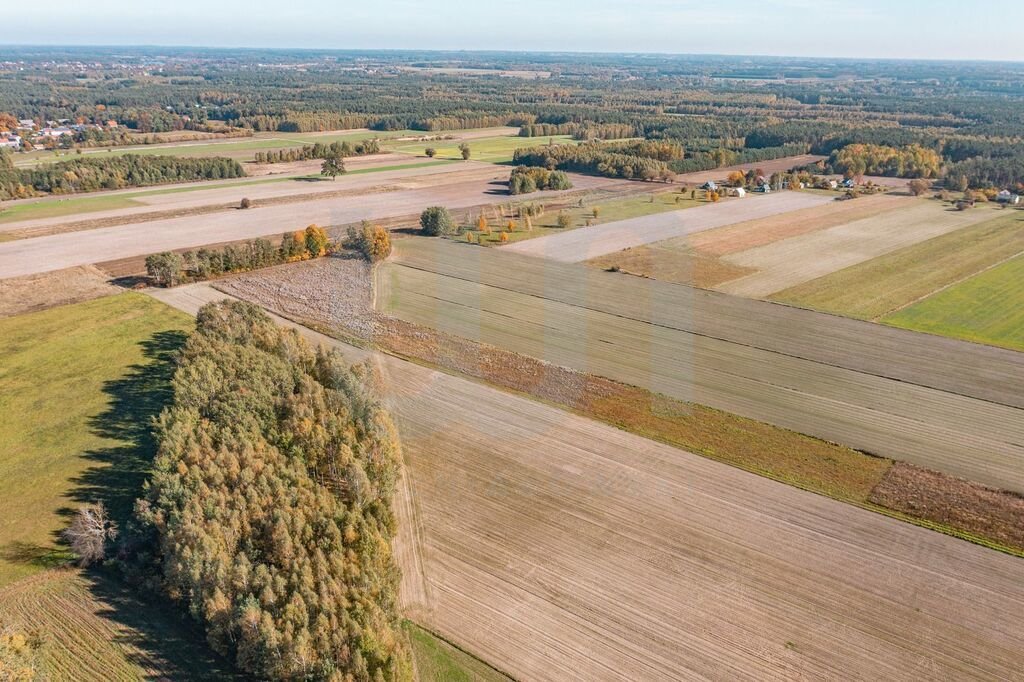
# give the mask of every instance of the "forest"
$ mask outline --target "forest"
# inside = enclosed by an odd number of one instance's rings
[[[135,523],[125,549],[133,556],[137,580],[182,603],[205,629],[211,645],[245,672],[259,679],[411,680],[412,670],[395,603],[400,575],[390,547],[396,524],[391,501],[399,474],[400,451],[396,431],[387,412],[371,394],[372,370],[366,365],[350,366],[337,351],[312,350],[296,331],[282,329],[255,305],[236,301],[208,304],[198,311],[196,330],[181,351],[173,381],[173,401],[156,422],[159,450],[145,496],[136,503]]]
[[[100,48],[61,48],[55,53],[3,47],[0,62],[0,112],[34,120],[115,121],[134,134],[171,130],[218,130],[226,134],[251,134],[257,131],[304,132],[366,127],[377,130],[445,131],[492,126],[517,126],[525,139],[569,135],[579,140],[665,140],[682,147],[685,156],[665,161],[674,172],[688,172],[809,152],[827,156],[854,143],[904,149],[914,145],[937,153],[946,183],[971,187],[1014,186],[1024,182],[1024,68],[1014,64],[776,58],[752,61],[734,57],[590,55],[527,53],[479,53],[268,50],[134,49],[125,55]],[[547,77],[527,80],[500,76],[500,68],[543,72]],[[619,174],[630,166],[638,178],[647,163],[608,163]],[[910,174],[916,172],[898,164],[880,164],[881,172]],[[433,68],[469,66],[476,74],[432,72]],[[65,67],[54,70],[54,56]]]

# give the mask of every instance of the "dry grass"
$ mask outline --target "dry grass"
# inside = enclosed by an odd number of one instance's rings
[[[951,527],[1024,552],[1024,496],[998,490],[936,472],[896,462],[867,499],[886,508]]]
[[[82,266],[64,270],[7,279],[0,279],[0,318],[42,310],[57,306],[81,302],[117,293],[121,290],[108,283],[105,275],[93,266]]]
[[[605,269],[616,269],[626,273],[663,281],[708,289],[730,280],[746,275],[755,271],[728,263],[716,257],[710,257],[689,249],[670,249],[663,246],[666,242],[628,249],[596,258],[588,261],[589,265]]]

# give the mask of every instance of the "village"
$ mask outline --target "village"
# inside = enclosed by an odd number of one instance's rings
[[[51,120],[44,121],[42,125],[32,119],[19,119],[13,130],[0,130],[0,148],[6,148],[16,151],[31,151],[39,149],[70,148],[85,131],[110,131],[118,128],[118,123],[113,120],[108,120],[101,124],[78,122],[73,122],[69,119]]]

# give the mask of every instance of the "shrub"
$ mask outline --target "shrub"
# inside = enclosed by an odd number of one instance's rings
[[[428,236],[440,236],[453,234],[457,232],[457,227],[450,213],[447,208],[440,206],[435,206],[426,208],[421,214],[420,218],[421,234]]]
[[[240,209],[247,209],[251,208],[252,204],[251,200],[248,198],[242,198],[240,204]]]
[[[572,218],[569,214],[564,212],[560,212],[556,218],[556,222],[559,228],[566,229],[570,228],[573,223]]]
[[[425,155],[430,158],[434,158],[436,155],[436,149],[432,147],[427,147],[425,150]]]

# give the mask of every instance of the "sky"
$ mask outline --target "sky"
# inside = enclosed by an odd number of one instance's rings
[[[181,45],[185,46],[434,49],[572,51],[944,59],[983,59],[1024,61],[1024,43],[1019,32],[1020,0],[773,0],[724,3],[684,0],[438,0],[427,2],[412,0],[295,0],[265,4],[257,0],[181,0],[139,3],[122,0],[49,0],[44,11],[23,12],[0,28],[0,44],[126,45]]]

